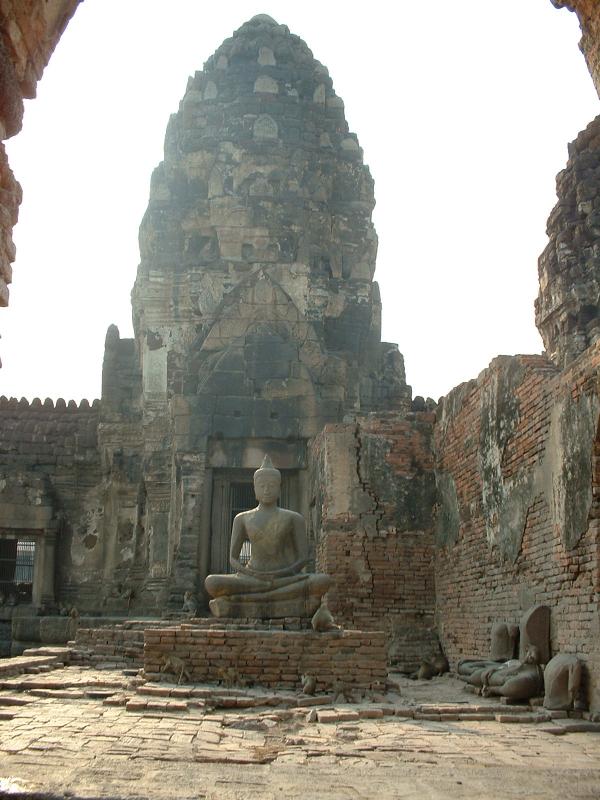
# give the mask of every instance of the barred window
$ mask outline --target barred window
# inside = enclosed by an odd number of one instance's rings
[[[0,590],[7,599],[12,595],[19,601],[24,602],[31,600],[35,551],[35,540],[11,538],[9,539],[0,539]]]
[[[255,507],[257,503],[254,492],[253,484],[249,482],[238,483],[231,483],[231,500],[230,529],[237,514]],[[249,541],[245,541],[242,546],[239,558],[240,563],[244,566],[250,561],[251,555],[251,545]]]

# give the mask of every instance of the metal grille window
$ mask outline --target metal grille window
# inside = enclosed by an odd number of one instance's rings
[[[0,591],[7,597],[14,595],[18,600],[25,601],[31,599],[35,552],[35,541],[31,539],[0,539]]]

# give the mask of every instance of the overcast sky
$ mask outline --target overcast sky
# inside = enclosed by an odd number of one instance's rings
[[[130,294],[139,258],[136,233],[147,203],[151,171],[161,159],[166,122],[184,94],[187,79],[234,30],[256,13],[267,13],[302,37],[330,71],[337,93],[344,99],[349,127],[356,132],[375,180],[375,222],[380,241],[376,275],[382,290],[384,340],[398,342],[414,394],[437,397],[476,375],[498,354],[541,352],[543,346],[534,324],[533,302],[537,292],[537,258],[546,244],[545,222],[555,201],[555,175],[567,162],[567,143],[598,114],[598,100],[578,46],[580,34],[575,14],[554,9],[549,0],[496,3],[483,0],[332,2],[273,0],[260,6],[239,0],[208,4],[193,0],[85,0],[70,22],[38,87],[38,99],[27,102],[23,131],[6,145],[11,165],[25,192],[15,236],[17,251],[9,309],[0,310],[1,351],[0,395],[36,397],[94,398],[100,395],[101,364],[106,328],[116,322],[123,336],[132,336]]]

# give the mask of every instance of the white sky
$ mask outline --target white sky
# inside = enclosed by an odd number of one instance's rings
[[[236,28],[256,13],[267,13],[305,39],[317,58],[328,67],[338,94],[344,99],[350,128],[357,133],[375,180],[375,222],[380,242],[377,271],[383,299],[383,339],[398,342],[414,393],[436,397],[478,374],[496,354],[540,352],[543,346],[534,324],[533,301],[537,293],[537,258],[546,244],[545,221],[555,202],[555,175],[567,162],[567,144],[598,112],[598,100],[578,46],[580,34],[575,14],[554,9],[549,0],[523,0],[501,3],[479,0],[332,2],[269,0],[260,5],[242,0],[206,4],[196,0],[85,0],[66,30],[38,88],[38,99],[27,102],[23,131],[7,145],[11,165],[25,192],[15,236],[17,251],[9,309],[0,310],[1,351],[0,394],[32,397],[99,397],[105,329],[116,322],[123,336],[132,336],[129,296],[138,263],[137,230],[147,203],[151,171],[161,159],[166,122],[182,98],[188,78]]]

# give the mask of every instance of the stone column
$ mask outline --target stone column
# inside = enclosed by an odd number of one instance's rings
[[[203,582],[208,570],[210,539],[210,483],[209,474],[206,468],[206,453],[178,453],[177,458],[179,473],[181,504],[180,529],[175,536],[176,542],[173,563],[172,580],[169,603],[174,607],[180,605],[185,591],[195,591],[202,597]]]
[[[34,577],[32,591],[32,605],[37,606],[44,605],[50,607],[55,606],[55,559],[57,532],[55,527],[45,528],[43,535],[36,539],[36,545],[34,561]]]

